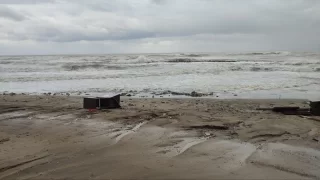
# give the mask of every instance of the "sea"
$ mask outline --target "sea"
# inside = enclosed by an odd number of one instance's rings
[[[72,95],[83,95],[120,94],[135,97],[190,97],[195,94],[205,98],[224,98],[281,99],[299,99],[320,100],[320,53],[280,52],[231,53],[179,53],[157,54],[119,54],[97,55],[57,55],[35,56],[0,56],[0,93],[16,93],[39,94],[47,93],[56,94],[68,93]]]

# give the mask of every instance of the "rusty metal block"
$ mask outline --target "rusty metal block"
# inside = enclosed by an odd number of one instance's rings
[[[311,114],[316,116],[320,116],[320,101],[313,101],[315,102],[310,102]]]
[[[110,97],[101,97],[99,98],[100,102],[99,107],[100,105],[100,109],[109,109],[118,108],[122,107],[120,105],[120,95],[121,94]]]
[[[95,97],[86,97],[85,99],[84,97],[83,104],[83,108],[86,109],[95,109],[99,107],[99,98]]]
[[[86,109],[107,109],[120,108],[120,95],[114,95],[116,96],[100,97],[85,97],[83,101],[83,108]]]

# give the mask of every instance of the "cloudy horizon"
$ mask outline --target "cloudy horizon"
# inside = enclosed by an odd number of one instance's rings
[[[159,53],[182,52],[226,52],[271,51],[320,51],[320,1],[314,0],[247,0],[243,1],[229,0],[124,0],[115,0],[111,1],[95,0],[90,1],[82,0],[0,0],[0,55],[43,54],[96,54],[119,53]]]

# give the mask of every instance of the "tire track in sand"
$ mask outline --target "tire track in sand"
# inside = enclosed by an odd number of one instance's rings
[[[130,130],[126,130],[121,133],[117,136],[116,136],[115,140],[112,145],[114,145],[121,141],[122,139],[130,134],[137,132],[141,127],[147,123],[147,121],[143,121],[145,122],[141,122],[135,126]]]
[[[209,137],[184,137],[180,138],[176,138],[172,139],[167,142],[163,144],[158,144],[157,146],[161,148],[157,150],[157,153],[161,153],[171,157],[178,156],[184,153],[188,150],[197,145],[205,142],[211,138]]]
[[[191,141],[187,143],[179,150],[178,149],[178,154],[175,156],[177,156],[183,153],[194,146],[195,146],[208,140],[210,138],[202,138],[198,139]]]

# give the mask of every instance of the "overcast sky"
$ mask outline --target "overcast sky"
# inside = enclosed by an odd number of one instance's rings
[[[320,51],[320,0],[0,0],[0,54],[44,54],[131,53],[186,52],[231,52],[254,51]]]

